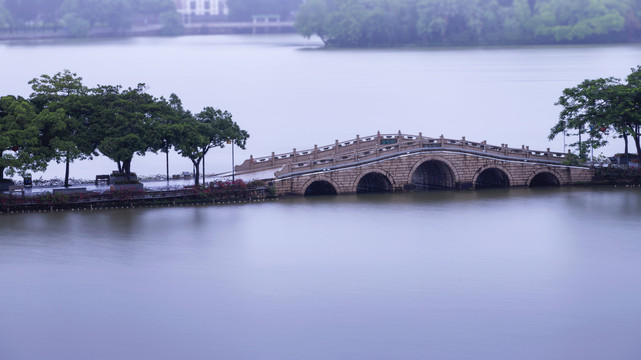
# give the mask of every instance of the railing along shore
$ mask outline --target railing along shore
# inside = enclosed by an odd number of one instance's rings
[[[478,142],[468,141],[464,136],[460,139],[449,139],[442,136],[436,138],[426,137],[419,133],[418,135],[404,134],[400,131],[396,134],[379,134],[362,137],[358,135],[353,139],[342,141],[336,140],[334,144],[319,146],[315,145],[312,149],[300,150],[295,149],[291,152],[279,154],[272,152],[271,156],[256,158],[252,156],[234,169],[238,173],[251,172],[275,168],[282,168],[275,174],[279,176],[301,171],[345,165],[358,162],[373,160],[395,154],[424,150],[449,150],[474,152],[498,157],[560,164],[566,157],[566,153],[551,152],[549,148],[545,151],[537,150],[531,150],[525,145],[520,148],[510,148],[508,144],[490,145],[486,141]]]

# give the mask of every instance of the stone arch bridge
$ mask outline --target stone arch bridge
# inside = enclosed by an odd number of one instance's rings
[[[529,186],[562,186],[591,181],[595,171],[586,167],[563,165],[567,154],[547,151],[531,150],[527,147],[511,148],[506,144],[499,146],[462,139],[431,138],[420,135],[401,134],[400,130],[397,134],[378,134],[345,141],[301,151],[294,149],[291,153],[277,154],[260,158],[251,157],[242,164],[235,167],[235,173],[253,175],[267,179],[273,183],[277,195],[308,195],[430,190],[441,189],[471,189]]]

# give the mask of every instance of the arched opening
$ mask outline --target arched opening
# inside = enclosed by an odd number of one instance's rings
[[[560,186],[560,183],[557,177],[553,174],[549,172],[541,172],[533,177],[530,183],[529,187],[549,187]]]
[[[392,192],[392,185],[390,181],[386,176],[376,172],[372,172],[367,174],[361,178],[357,185],[357,193],[367,193],[388,192]]]
[[[475,187],[478,189],[495,188],[500,188],[509,187],[510,183],[509,178],[505,172],[497,168],[488,168],[480,173],[475,183]]]
[[[322,180],[312,182],[305,191],[304,196],[309,196],[330,195],[337,195],[337,191],[332,184],[326,181]]]
[[[420,191],[444,189],[449,189],[454,188],[455,184],[453,172],[448,165],[441,161],[435,160],[429,160],[420,165],[412,175],[412,185],[414,185],[416,189]]]

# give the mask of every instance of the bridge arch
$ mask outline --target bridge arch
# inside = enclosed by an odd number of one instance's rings
[[[530,187],[553,186],[559,186],[564,185],[563,177],[553,169],[546,168],[542,168],[534,171],[528,178],[526,182],[526,186]]]
[[[439,156],[429,156],[422,159],[415,164],[410,171],[408,179],[418,190],[439,189],[451,189],[456,187],[456,184],[460,183],[460,179],[455,166],[448,160]]]
[[[492,188],[500,188],[514,186],[515,184],[513,176],[508,169],[498,164],[489,164],[483,166],[476,171],[472,182],[475,189]]]
[[[395,181],[389,172],[377,169],[367,169],[360,174],[356,179],[354,183],[353,190],[354,193],[383,192],[393,192]]]
[[[310,179],[303,185],[301,189],[301,193],[305,196],[328,195],[336,195],[341,193],[339,186],[331,179],[327,177],[323,176],[317,176]]]

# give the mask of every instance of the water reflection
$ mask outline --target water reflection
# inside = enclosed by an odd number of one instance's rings
[[[99,359],[128,358],[329,359],[426,359],[516,358],[521,359],[600,359],[611,355],[618,359],[637,359],[641,354],[637,340],[641,322],[641,289],[635,285],[641,272],[641,244],[638,239],[641,192],[635,189],[591,188],[524,188],[475,191],[445,191],[294,198],[251,205],[132,209],[0,216],[3,233],[0,243],[0,291],[3,295],[0,310],[0,355],[4,358],[86,358]]]

